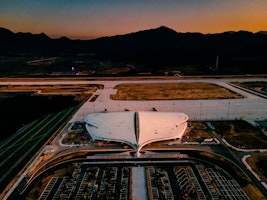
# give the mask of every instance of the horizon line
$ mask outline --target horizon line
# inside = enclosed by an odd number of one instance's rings
[[[154,30],[162,28],[166,28],[171,30],[177,33],[183,33],[181,34],[191,33],[207,35],[212,35],[226,33],[248,32],[254,34],[261,33],[262,31],[262,33],[266,32],[267,35],[267,30],[261,30],[253,32],[254,31],[242,30],[236,30],[238,31],[231,30],[219,32],[210,33],[194,32],[181,32],[166,26],[162,25],[154,28],[143,29],[131,32],[114,34],[114,35],[95,36],[84,36],[88,38],[83,38],[83,36],[78,37],[72,36],[63,36],[65,35],[59,36],[53,36],[53,34],[48,34],[44,32],[35,33],[28,31],[25,32],[21,31],[15,32],[8,28],[4,27],[0,27],[0,28],[8,30],[15,34],[19,34],[20,33],[25,34],[29,33],[30,34],[37,35],[44,34],[51,39],[55,39],[66,38],[72,40],[84,40],[82,41],[91,40],[95,40],[103,38],[107,38],[111,37],[120,36],[137,33],[145,31]]]

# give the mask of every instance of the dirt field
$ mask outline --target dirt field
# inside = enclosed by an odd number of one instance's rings
[[[69,132],[65,137],[62,142],[64,144],[69,144],[67,145],[76,144],[90,144],[90,142],[88,138],[87,137],[84,132]]]
[[[239,148],[244,149],[254,149],[267,148],[267,136],[266,136],[260,131],[245,121],[215,121],[217,122],[212,122],[213,126],[217,129],[215,131],[219,134],[224,138],[232,145]]]
[[[201,142],[205,139],[211,138],[213,137],[209,131],[207,129],[206,124],[205,126],[204,122],[198,122],[194,121],[192,122],[188,122],[188,126],[184,135],[185,136],[187,141],[190,142]]]
[[[262,179],[266,181],[267,179],[267,155],[253,155],[247,159],[248,164],[250,165],[254,172],[256,172],[260,177]]]
[[[78,98],[76,99],[82,100],[87,98],[94,92],[99,88],[100,88],[104,87],[101,85],[97,85],[92,84],[88,85],[39,85],[1,85],[0,88],[0,92],[10,92],[10,94],[13,92],[33,92],[34,95],[74,95]]]
[[[104,86],[91,84],[89,85],[0,85],[0,92],[36,92],[39,94],[62,94],[66,93],[70,94],[85,93],[91,93],[95,91],[96,91],[97,88],[101,88]]]
[[[115,89],[118,89],[117,94],[111,96],[111,99],[116,100],[177,100],[200,99],[231,99],[242,98],[242,96],[217,85],[209,83],[196,83],[190,82],[192,83],[162,83],[140,84],[121,84],[116,86]]]
[[[257,81],[259,82],[234,82],[232,83],[238,86],[246,88],[257,92],[260,93],[267,95],[267,82],[261,81]]]
[[[0,122],[2,133],[0,136],[0,141],[10,136],[20,128],[26,124],[47,114],[57,112],[62,109],[65,109],[69,107],[75,106],[87,99],[99,88],[103,88],[103,85],[88,84],[84,85],[40,85],[42,86],[32,84],[34,85],[8,85],[8,84],[0,86],[0,109],[3,116],[6,116]],[[14,116],[16,117],[14,121]]]

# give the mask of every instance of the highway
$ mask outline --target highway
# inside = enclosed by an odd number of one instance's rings
[[[8,141],[8,144],[2,145],[1,153],[1,157],[0,169],[1,175],[0,179],[1,187],[5,186],[14,178],[13,181],[20,180],[25,176],[27,172],[26,168],[29,169],[29,168],[26,164],[31,160],[34,154],[38,154],[43,150],[43,146],[47,140],[51,137],[66,119],[70,114],[74,110],[73,109],[66,110],[53,115],[49,115],[37,121],[31,125],[28,129],[24,130],[25,132],[22,137],[18,138],[14,138],[10,141]],[[19,172],[24,168],[24,173]],[[17,184],[16,182],[12,187]],[[5,188],[1,188],[2,191]],[[13,177],[17,176],[16,178]]]

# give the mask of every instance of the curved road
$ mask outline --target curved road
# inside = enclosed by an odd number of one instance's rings
[[[143,111],[150,110],[154,107],[159,111],[167,111],[184,112],[189,116],[189,120],[213,120],[234,119],[257,120],[262,120],[267,118],[267,99],[258,96],[241,89],[234,87],[228,83],[237,81],[241,82],[254,81],[267,81],[267,78],[250,78],[248,79],[196,79],[164,80],[117,80],[111,81],[105,80],[101,81],[85,80],[69,80],[71,81],[62,80],[52,81],[54,80],[46,81],[12,82],[0,82],[0,85],[36,85],[73,84],[103,84],[104,88],[96,91],[94,95],[99,95],[95,102],[90,102],[89,98],[73,116],[69,122],[82,121],[87,114],[97,112],[103,112],[105,109],[109,111],[124,111],[125,109],[137,111]],[[116,90],[113,89],[116,85],[126,83],[178,83],[180,82],[208,82],[217,84],[244,96],[246,98],[240,99],[205,100],[179,100],[147,101],[115,101],[110,99],[110,95],[116,94]],[[231,151],[230,154],[239,161],[236,163],[241,164],[235,153]]]

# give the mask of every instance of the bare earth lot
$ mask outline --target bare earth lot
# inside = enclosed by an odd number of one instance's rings
[[[0,92],[32,92],[36,95],[74,95],[81,100],[86,99],[93,93],[98,89],[104,87],[101,85],[97,85],[91,84],[89,85],[0,85]]]
[[[261,81],[257,81],[259,82],[234,82],[232,83],[238,86],[243,87],[244,87],[244,88],[252,90],[259,93],[267,95],[267,82]]]
[[[157,83],[135,84],[123,84],[117,85],[114,89],[118,90],[116,95],[112,95],[110,99],[117,100],[177,100],[200,99],[233,99],[242,98],[242,96],[231,91],[227,89],[217,85],[209,83],[196,83],[190,82],[192,83]]]
[[[2,116],[6,116],[0,121],[1,130],[0,141],[10,136],[20,128],[24,125],[41,117],[51,113],[58,112],[59,110],[78,105],[81,102],[88,99],[98,88],[102,88],[102,85],[97,85],[93,84],[87,85],[40,85],[10,85],[0,85],[0,109]]]
[[[266,149],[267,147],[267,136],[256,128],[251,125],[245,121],[238,120],[236,121],[218,121],[212,122],[213,126],[217,129],[215,131],[219,134],[224,138],[232,145],[239,148],[244,149]]]
[[[248,164],[250,165],[254,172],[255,172],[259,175],[261,179],[266,180],[267,180],[267,155],[253,155],[247,159]]]
[[[205,139],[209,139],[213,137],[209,131],[204,123],[204,122],[191,121],[193,122],[189,122],[189,126],[188,126],[186,131],[184,135],[189,142],[201,142]]]

